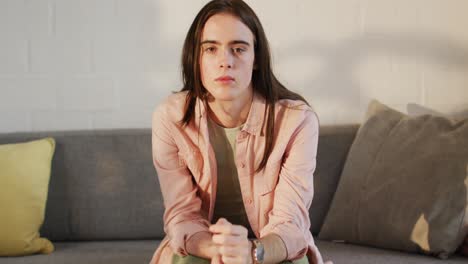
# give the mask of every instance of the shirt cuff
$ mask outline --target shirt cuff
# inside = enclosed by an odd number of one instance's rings
[[[192,220],[180,222],[173,225],[168,229],[169,244],[173,252],[181,256],[187,256],[188,254],[186,247],[186,243],[191,237],[197,233],[205,231],[205,232],[209,232],[209,221],[201,219],[199,220]]]
[[[275,234],[279,236],[282,240],[285,246],[287,255],[286,260],[292,260],[299,259],[305,256],[307,252],[308,248],[308,244],[304,236],[303,231],[291,224],[287,223],[283,223],[273,226],[269,227],[267,224],[259,236],[263,237],[269,234]]]

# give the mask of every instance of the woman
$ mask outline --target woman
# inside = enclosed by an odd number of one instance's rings
[[[256,15],[248,5],[240,0],[213,0],[201,9],[190,28],[185,40],[182,57],[184,87],[181,91],[170,96],[155,110],[153,117],[153,159],[165,203],[164,226],[166,236],[155,253],[151,263],[269,263],[324,263],[309,231],[310,223],[308,211],[313,197],[313,174],[315,167],[319,124],[317,116],[301,96],[286,89],[274,76],[271,69],[269,47],[264,31]]]

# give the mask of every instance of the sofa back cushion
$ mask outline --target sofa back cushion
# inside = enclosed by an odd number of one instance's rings
[[[430,115],[410,117],[374,100],[369,105],[365,121],[359,130],[349,153],[337,191],[319,238],[329,240],[342,240],[352,243],[405,251],[423,253],[445,258],[452,254],[461,243],[468,231],[468,212],[466,211],[468,198],[468,119],[457,121],[447,118]]]
[[[327,213],[329,209],[340,179],[341,174],[349,151],[358,129],[360,125],[333,125],[320,127],[317,157],[317,166],[314,175],[314,195],[311,207],[309,211],[309,215],[311,220],[311,231],[314,236],[318,234],[324,222]]]
[[[159,238],[163,237],[163,227],[162,223],[163,205],[155,170],[152,165],[151,150],[151,131],[144,129],[131,130],[73,131],[64,132],[18,133],[0,135],[0,143],[8,143],[25,141],[47,136],[53,137],[56,141],[56,149],[53,161],[46,210],[45,220],[40,232],[44,236],[56,241],[65,240],[98,240]]]
[[[53,161],[44,223],[40,231],[41,235],[54,241],[77,240],[149,239],[160,239],[164,237],[162,217],[164,212],[164,207],[156,172],[153,166],[151,150],[151,129],[116,129],[112,130],[14,133],[0,134],[0,144],[20,142],[46,137],[53,137],[57,143]],[[317,168],[314,176],[315,194],[310,210],[312,234],[318,234],[336,189],[344,162],[357,130],[358,125],[321,127],[318,149]]]

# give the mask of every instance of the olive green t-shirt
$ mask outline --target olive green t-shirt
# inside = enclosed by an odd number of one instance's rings
[[[233,128],[225,128],[217,124],[209,118],[208,122],[210,142],[212,144],[215,154],[217,166],[217,185],[216,200],[214,209],[213,222],[214,224],[221,217],[225,218],[233,224],[241,225],[247,228],[249,232],[249,237],[253,238],[254,236],[250,226],[244,206],[238,176],[237,168],[235,163],[236,143],[236,138],[239,131],[241,131],[243,125]]]

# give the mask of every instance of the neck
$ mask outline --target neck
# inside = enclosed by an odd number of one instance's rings
[[[251,89],[250,92],[245,94],[246,96],[230,101],[222,101],[214,99],[212,100],[208,100],[208,113],[210,118],[215,122],[220,125],[224,127],[229,128],[237,127],[245,123],[247,119],[250,109],[253,97],[253,92]]]

